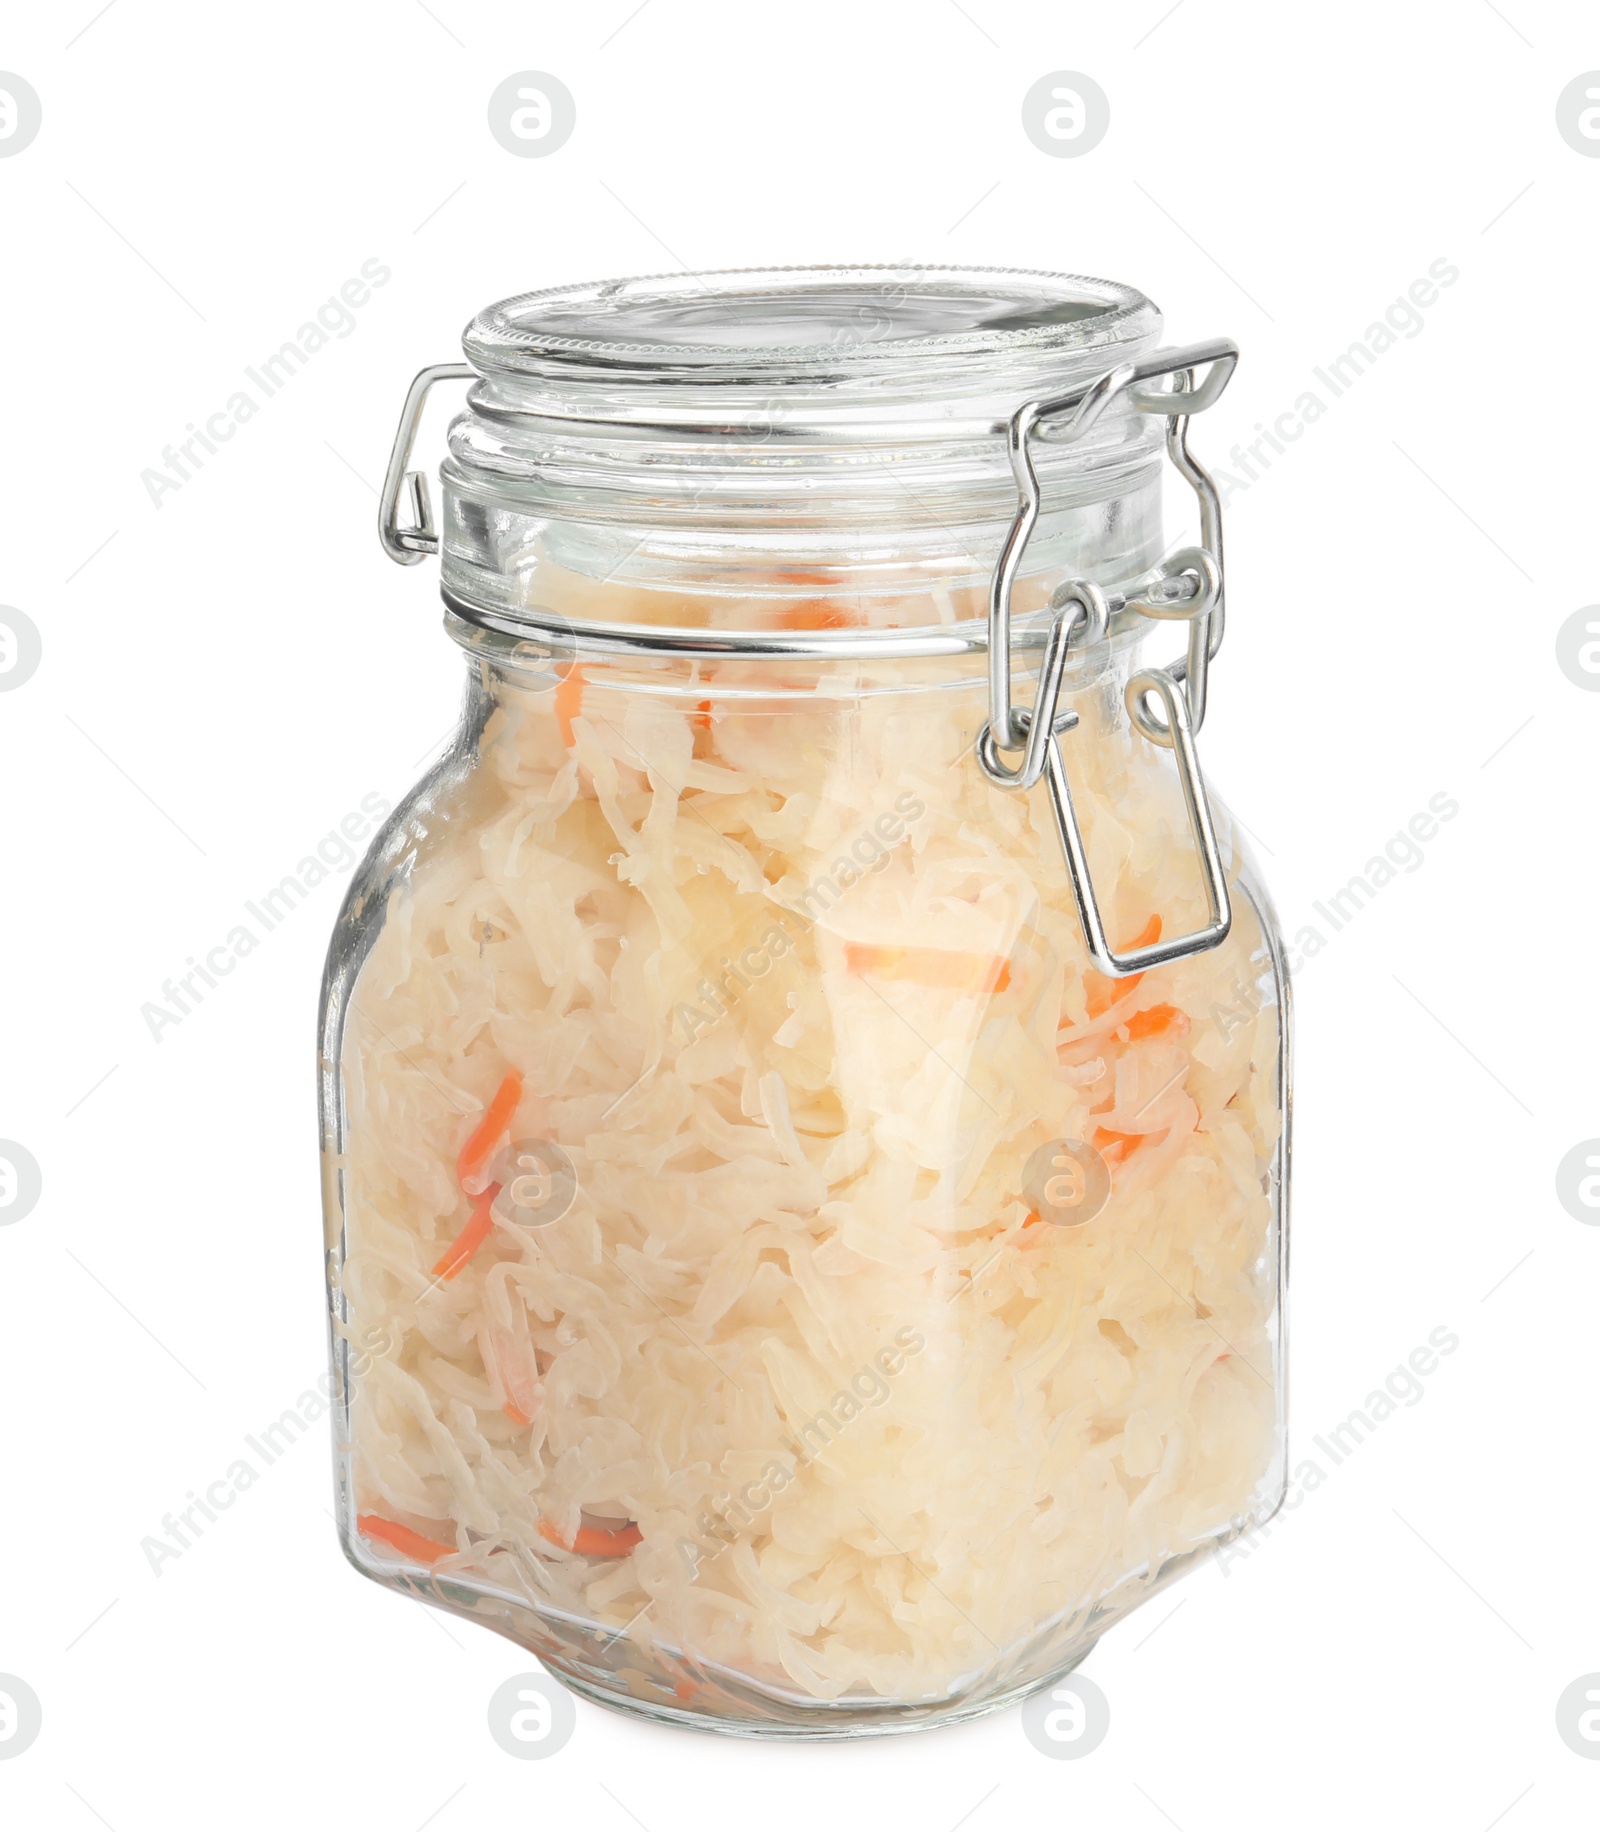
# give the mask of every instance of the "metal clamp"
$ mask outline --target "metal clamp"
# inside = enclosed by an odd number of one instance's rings
[[[1112,978],[1124,978],[1215,947],[1225,939],[1232,925],[1228,888],[1196,754],[1185,694],[1166,671],[1152,668],[1133,677],[1126,692],[1130,707],[1147,692],[1155,691],[1165,703],[1180,784],[1202,866],[1210,920],[1201,929],[1119,953],[1112,948],[1102,919],[1059,743],[1049,745],[1047,763],[1050,800],[1090,958],[1100,973]]]
[[[1195,490],[1200,503],[1202,542],[1217,566],[1217,600],[1191,628],[1190,653],[1174,678],[1185,679],[1194,729],[1203,724],[1207,665],[1220,645],[1223,619],[1220,498],[1211,479],[1187,449],[1188,418],[1212,404],[1227,385],[1239,358],[1236,344],[1221,339],[1155,354],[1138,363],[1123,363],[1068,394],[1022,403],[1006,425],[1007,452],[1019,494],[1019,509],[1004,541],[992,576],[989,603],[990,683],[989,725],[1002,749],[1017,749],[1021,742],[1010,697],[1012,593],[1025,551],[1040,516],[1041,493],[1030,447],[1033,433],[1071,410],[1071,419],[1051,436],[1054,444],[1069,444],[1083,437],[1124,392],[1137,411],[1170,415],[1166,445],[1176,467]],[[1139,385],[1171,376],[1173,387],[1155,390]],[[1198,387],[1193,384],[1194,372],[1207,370]]]
[[[439,552],[440,540],[434,520],[426,473],[407,470],[424,404],[432,387],[442,380],[475,378],[478,372],[468,364],[450,363],[431,366],[420,371],[411,384],[402,411],[380,499],[379,534],[384,551],[399,565],[413,565],[425,556]],[[403,486],[409,491],[412,519],[409,526],[399,522],[399,501]]]
[[[1223,371],[1221,363],[1214,364],[1203,388],[1189,393],[1190,371],[1186,370],[1175,378],[1176,400],[1188,392],[1188,404],[1183,412],[1173,412],[1167,426],[1167,449],[1174,466],[1196,492],[1199,509],[1202,548],[1214,562],[1218,580],[1215,606],[1190,626],[1187,655],[1168,669],[1173,678],[1183,682],[1194,731],[1202,726],[1207,708],[1208,665],[1221,646],[1225,622],[1222,581],[1224,561],[1220,496],[1210,475],[1188,450],[1189,417],[1216,397],[1231,376],[1237,354]],[[1145,736],[1162,741],[1137,713],[1134,719]],[[1221,371],[1223,379],[1208,396],[1205,389]],[[1136,399],[1142,411],[1159,411],[1145,407]]]
[[[1026,741],[1025,761],[1013,771],[999,759],[994,731],[986,725],[978,740],[979,765],[997,786],[1030,790],[1044,774],[1052,738],[1078,724],[1076,712],[1055,713],[1068,654],[1079,634],[1086,637],[1085,647],[1105,640],[1110,614],[1106,597],[1091,581],[1074,581],[1057,594],[1060,603],[1047,638],[1033,713],[1012,707],[1012,720]]]
[[[1209,663],[1220,647],[1224,623],[1221,506],[1213,481],[1187,448],[1188,420],[1220,397],[1238,363],[1237,345],[1221,338],[1116,366],[1070,394],[1023,403],[1006,425],[1007,452],[1019,494],[1019,509],[1003,543],[992,578],[988,613],[990,708],[976,747],[980,766],[997,786],[1028,790],[1047,772],[1050,798],[1090,956],[1099,972],[1118,979],[1218,946],[1231,928],[1231,906],[1193,739],[1206,712]],[[1188,585],[1184,594],[1151,586],[1122,606],[1153,619],[1190,621],[1187,655],[1169,667],[1146,669],[1129,681],[1125,700],[1134,725],[1146,739],[1173,750],[1191,828],[1202,863],[1210,919],[1204,928],[1119,955],[1110,945],[1099,910],[1058,738],[1078,720],[1057,710],[1068,650],[1081,634],[1094,643],[1105,638],[1107,599],[1091,581],[1074,580],[1057,594],[1059,609],[1050,629],[1032,712],[1012,704],[1012,594],[1026,548],[1040,516],[1041,492],[1030,448],[1036,430],[1067,444],[1085,436],[1113,402],[1124,394],[1136,411],[1167,415],[1167,452],[1199,500],[1202,545],[1175,553],[1162,569],[1164,581]],[[1021,766],[1009,769],[998,756],[1000,750],[1025,749]],[[1146,702],[1153,692],[1165,706],[1165,720],[1154,717]],[[1071,418],[1052,435],[1046,423],[1070,412]],[[1143,386],[1170,376],[1169,388]]]

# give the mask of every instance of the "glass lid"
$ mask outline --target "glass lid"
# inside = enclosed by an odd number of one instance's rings
[[[735,374],[770,365],[873,364],[946,355],[1073,349],[1148,334],[1155,308],[1135,289],[1096,279],[1031,271],[913,266],[872,266],[727,270],[709,273],[641,276],[524,294],[488,307],[468,326],[463,340],[468,356],[486,370],[535,373],[560,364],[652,374],[684,367]]]

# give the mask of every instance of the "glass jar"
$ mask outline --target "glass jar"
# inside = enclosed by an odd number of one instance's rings
[[[440,552],[447,628],[468,661],[460,731],[373,844],[339,917],[324,984],[320,1081],[342,1539],[360,1571],[508,1634],[582,1695],[660,1720],[735,1734],[858,1735],[943,1723],[1009,1704],[1077,1664],[1109,1624],[1278,1506],[1284,1479],[1282,1315],[1288,1107],[1287,990],[1275,919],[1235,827],[1203,787],[1193,749],[1222,620],[1220,512],[1186,432],[1234,367],[1228,343],[1160,352],[1157,310],[1128,287],[1037,273],[870,267],[673,276],[558,290],[503,302],[467,328],[464,365],[423,371],[409,396],[383,497],[381,536],[397,561]],[[424,478],[406,468],[427,389],[453,375],[474,380],[451,434],[437,531]],[[1199,498],[1202,545],[1169,553],[1162,536],[1163,447]],[[1155,668],[1141,646],[1164,620],[1187,625],[1187,654]]]

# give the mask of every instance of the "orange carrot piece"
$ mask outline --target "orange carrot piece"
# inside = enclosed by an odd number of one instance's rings
[[[794,630],[840,629],[857,627],[859,620],[841,606],[825,602],[809,601],[783,608],[774,619],[779,628]]]
[[[1092,1019],[1098,1017],[1137,986],[1143,977],[1142,972],[1120,979],[1113,979],[1092,970],[1085,974],[1087,1014]],[[1151,917],[1140,933],[1118,951],[1124,953],[1132,949],[1151,945],[1159,940],[1162,932],[1162,918],[1157,914]]]
[[[573,1550],[586,1556],[603,1557],[625,1557],[644,1539],[642,1533],[636,1524],[630,1523],[621,1529],[605,1529],[581,1526],[575,1538]]]
[[[1158,1004],[1133,1014],[1127,1021],[1127,1028],[1130,1039],[1135,1040],[1171,1032],[1177,1035],[1184,1035],[1190,1030],[1190,1020],[1186,1013],[1171,1004]]]
[[[636,1524],[630,1523],[621,1529],[603,1529],[581,1524],[571,1544],[562,1538],[553,1522],[541,1516],[537,1529],[541,1537],[565,1550],[593,1557],[624,1557],[642,1541],[643,1536]]]
[[[1010,983],[1010,964],[1000,957],[930,948],[904,948],[847,942],[845,952],[847,971],[855,975],[907,981],[926,987],[986,994],[1004,991]]]
[[[690,716],[689,722],[692,726],[709,733],[712,727],[713,700],[703,699],[697,703],[697,711]]]
[[[453,1279],[470,1261],[489,1236],[493,1228],[492,1205],[500,1190],[500,1184],[494,1183],[487,1187],[475,1200],[469,1221],[432,1269],[436,1278]]]
[[[458,1181],[464,1184],[481,1170],[513,1119],[522,1096],[523,1080],[521,1073],[513,1069],[505,1076],[482,1119],[459,1151],[457,1165]]]
[[[580,713],[585,682],[582,664],[574,664],[558,684],[554,697],[554,711],[564,746],[570,750],[574,744],[573,721]]]
[[[1120,1163],[1142,1144],[1149,1135],[1120,1133],[1098,1127],[1091,1142],[1111,1163]]]
[[[458,1547],[435,1541],[405,1526],[372,1514],[360,1514],[357,1518],[357,1530],[363,1537],[385,1543],[406,1556],[430,1565],[457,1553]]]
[[[531,1419],[527,1416],[512,1402],[508,1400],[504,1404],[502,1408],[503,1413],[515,1424],[519,1426],[527,1426],[531,1424]]]

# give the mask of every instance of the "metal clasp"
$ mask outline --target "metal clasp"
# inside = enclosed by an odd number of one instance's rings
[[[468,364],[452,363],[425,367],[414,379],[404,403],[381,494],[379,513],[379,538],[386,553],[398,564],[413,565],[425,556],[439,552],[440,542],[434,519],[426,473],[407,470],[424,404],[432,387],[442,380],[475,378],[478,372]],[[399,502],[403,486],[410,494],[412,524],[403,526],[399,520]]]
[[[1076,712],[1056,713],[1068,653],[1081,633],[1087,647],[1105,639],[1109,618],[1108,600],[1096,585],[1086,581],[1074,581],[1057,595],[1060,602],[1047,637],[1033,713],[1011,707],[1012,724],[1026,744],[1024,760],[1017,770],[1008,769],[998,757],[997,742],[990,726],[986,725],[978,738],[979,760],[990,780],[1006,788],[1031,789],[1045,772],[1048,752],[1055,748],[1051,739],[1079,723]]]
[[[1231,930],[1231,911],[1227,885],[1194,745],[1185,694],[1166,671],[1152,668],[1133,677],[1126,692],[1130,710],[1145,693],[1156,691],[1165,704],[1180,784],[1203,869],[1210,921],[1200,929],[1118,954],[1111,946],[1100,911],[1059,743],[1050,744],[1047,763],[1050,798],[1090,958],[1100,973],[1113,978],[1127,977],[1219,945]]]
[[[1089,952],[1098,971],[1117,979],[1217,946],[1229,932],[1232,908],[1193,739],[1206,712],[1209,663],[1220,647],[1224,623],[1221,506],[1213,481],[1187,448],[1188,420],[1220,397],[1238,363],[1237,345],[1222,338],[1118,365],[1070,394],[1023,403],[1006,426],[1007,452],[1019,494],[1019,508],[996,561],[989,601],[990,708],[976,747],[980,765],[997,786],[1027,790],[1047,772],[1050,798]],[[1186,619],[1190,624],[1187,654],[1169,667],[1146,669],[1129,681],[1126,697],[1130,718],[1146,739],[1173,750],[1190,824],[1202,865],[1210,919],[1203,928],[1118,955],[1109,942],[1094,891],[1059,740],[1078,718],[1056,710],[1068,651],[1081,635],[1091,643],[1103,640],[1110,612],[1124,608],[1155,619]],[[1148,588],[1141,596],[1111,600],[1091,581],[1075,580],[1058,592],[1033,710],[1012,705],[1011,692],[1011,598],[1025,551],[1040,515],[1041,494],[1030,447],[1036,429],[1070,411],[1072,417],[1053,437],[1058,444],[1078,440],[1124,393],[1136,411],[1167,415],[1167,452],[1199,500],[1202,546],[1176,553],[1161,570],[1167,582],[1188,586],[1183,593]],[[1019,768],[1007,767],[998,752],[1020,749],[1026,752]],[[1163,703],[1165,719],[1155,717],[1146,702],[1152,693]],[[1170,376],[1169,388],[1143,386]]]

